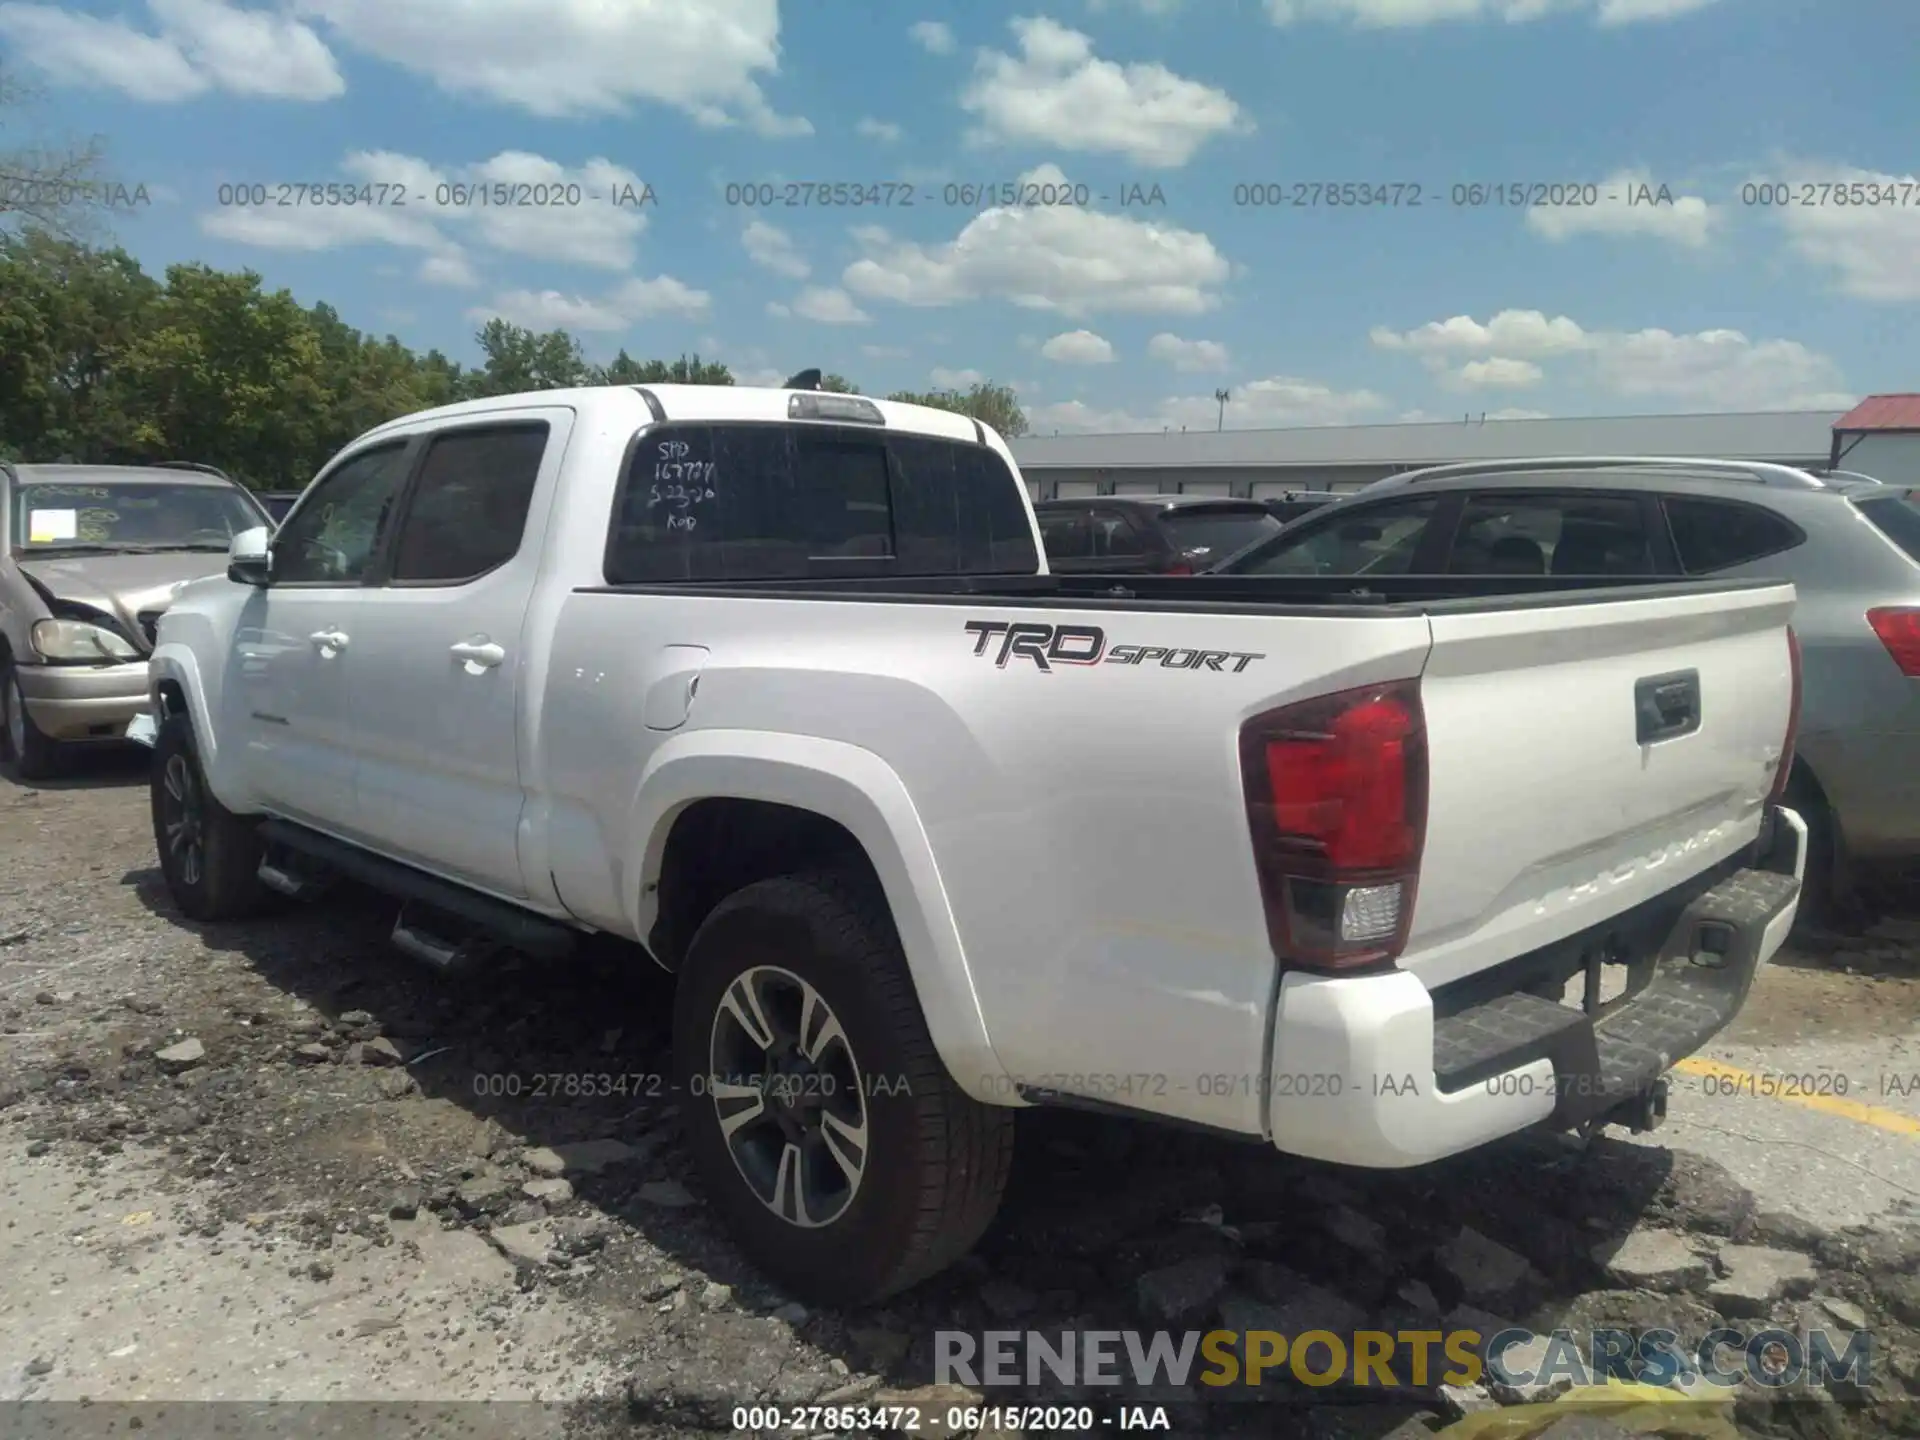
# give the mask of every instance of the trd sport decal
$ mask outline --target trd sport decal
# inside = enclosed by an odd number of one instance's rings
[[[965,632],[975,637],[973,654],[980,657],[992,653],[995,665],[1004,669],[1014,656],[1030,660],[1042,671],[1051,673],[1055,666],[1124,665],[1137,666],[1156,662],[1161,668],[1240,672],[1265,654],[1219,650],[1131,645],[1109,645],[1101,627],[973,620],[965,623]]]

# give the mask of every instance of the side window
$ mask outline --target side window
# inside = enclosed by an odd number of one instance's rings
[[[617,503],[604,573],[612,584],[831,576],[1031,573],[1039,567],[1030,525],[1014,474],[996,454],[976,445],[916,436],[890,436],[860,427],[725,424],[660,426],[637,443]]]
[[[1549,494],[1494,491],[1473,496],[1463,509],[1447,570],[1454,574],[1605,576],[1652,575],[1656,567],[1643,504],[1638,496],[1592,494],[1576,491]]]
[[[1248,575],[1390,575],[1410,573],[1414,556],[1440,502],[1438,497],[1385,502],[1330,517],[1322,524],[1306,524],[1243,557],[1229,573]]]
[[[1039,518],[1043,546],[1050,560],[1075,560],[1091,558],[1093,551],[1092,531],[1088,512],[1082,510],[1042,511]]]
[[[383,536],[396,495],[403,480],[407,443],[402,441],[357,454],[317,482],[300,507],[277,532],[272,543],[272,579],[275,584],[359,585]]]
[[[1112,510],[1096,510],[1090,518],[1091,538],[1091,553],[1094,558],[1138,558],[1146,553],[1146,549],[1130,518],[1124,513]]]
[[[394,582],[456,583],[475,579],[511,559],[520,549],[536,481],[551,429],[544,421],[453,431],[431,437],[417,481],[402,518],[391,576]]]
[[[1662,502],[1680,565],[1688,575],[1704,574],[1758,560],[1791,549],[1804,539],[1796,527],[1768,510],[1740,503],[1668,495]]]

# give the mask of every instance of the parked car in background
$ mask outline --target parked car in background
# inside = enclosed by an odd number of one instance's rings
[[[1592,458],[1438,467],[1385,480],[1219,566],[1223,574],[1384,576],[1416,574],[1646,577],[1777,577],[1794,581],[1799,597],[1794,623],[1805,663],[1805,704],[1788,797],[1811,827],[1809,877],[1803,914],[1830,921],[1850,905],[1859,871],[1920,864],[1920,505],[1912,488],[1886,486],[1868,477],[1730,462]]]
[[[129,723],[147,704],[147,665],[157,619],[181,584],[223,570],[232,537],[266,523],[266,513],[244,488],[208,466],[0,465],[0,693],[0,747],[21,779],[45,778],[57,772],[70,744],[121,740]]]
[[[256,497],[264,507],[274,524],[280,524],[300,496],[300,491],[259,492]]]
[[[1059,572],[1192,574],[1281,528],[1281,522],[1263,501],[1164,494],[1046,500],[1034,504],[1050,569]]]
[[[1729,1023],[1793,920],[1806,830],[1781,799],[1797,706],[1790,584],[1717,579],[1662,586],[1596,579],[1568,598],[1546,577],[1383,580],[1368,601],[1343,577],[1226,581],[1045,573],[1027,490],[1003,440],[973,419],[915,405],[799,390],[659,384],[502,395],[402,418],[363,436],[328,464],[282,529],[237,537],[227,573],[188,586],[163,618],[152,664],[154,840],[170,895],[199,923],[357,880],[399,896],[395,946],[444,971],[486,966],[505,946],[557,960],[593,933],[636,944],[674,980],[671,1077],[646,1091],[675,1106],[711,1207],[782,1290],[809,1304],[873,1303],[957,1261],[992,1221],[1010,1170],[1016,1109],[1085,1105],[1203,1126],[1318,1160],[1402,1169],[1530,1128],[1655,1123],[1668,1067]],[[667,1068],[647,1050],[605,1060],[625,1075]],[[1554,1003],[1574,975],[1589,976],[1589,1009]],[[1602,1011],[1601,972],[1627,983]]]
[[[1325,505],[1343,498],[1339,493],[1329,492],[1297,491],[1289,492],[1282,496],[1264,499],[1261,503],[1284,525],[1316,512]]]

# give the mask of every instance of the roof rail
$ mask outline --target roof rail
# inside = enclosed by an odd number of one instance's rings
[[[1393,488],[1432,479],[1481,474],[1522,473],[1538,470],[1566,470],[1651,469],[1736,480],[1782,488],[1825,489],[1830,487],[1808,470],[1766,462],[1690,457],[1612,456],[1558,456],[1456,463],[1422,468],[1386,478],[1366,488]]]
[[[176,469],[209,474],[235,484],[233,478],[226,472],[212,465],[199,462],[170,460],[153,462],[153,468]]]

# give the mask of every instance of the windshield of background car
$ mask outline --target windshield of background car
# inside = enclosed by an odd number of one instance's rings
[[[145,549],[201,549],[225,551],[235,534],[267,523],[246,496],[224,485],[151,482],[46,483],[28,481],[16,485],[10,534],[13,545],[30,552],[76,546]]]
[[[1855,500],[1856,508],[1876,527],[1916,562],[1920,562],[1920,490],[1909,489],[1865,500]]]
[[[1177,550],[1204,560],[1221,559],[1280,529],[1282,522],[1262,507],[1243,510],[1202,509],[1198,510],[1171,510],[1160,518],[1161,527]]]

